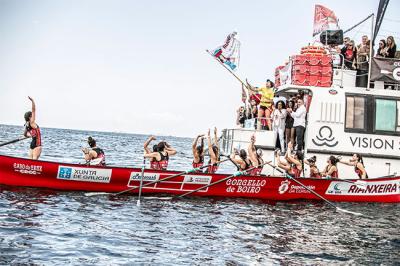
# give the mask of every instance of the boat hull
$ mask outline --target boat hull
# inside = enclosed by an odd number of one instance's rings
[[[91,191],[117,193],[139,185],[141,176],[141,169],[137,168],[109,167],[101,167],[43,161],[37,161],[21,158],[0,155],[0,184],[11,186],[44,188],[69,191]],[[303,199],[310,200],[320,200],[320,198],[314,195],[292,180],[277,176],[240,176],[230,178],[224,181],[192,194],[194,196],[207,196],[253,198],[278,201],[295,200]],[[365,187],[358,187],[354,184],[344,181],[324,179],[301,178],[296,179],[330,201],[351,202],[389,202],[396,203],[400,202],[400,176],[388,178],[368,179]],[[228,177],[224,174],[212,174],[194,173],[179,176],[147,186],[143,187],[142,193],[180,195],[193,190]],[[144,184],[165,178],[178,173],[174,171],[161,171],[146,169],[144,173]],[[135,189],[129,192],[135,194],[139,191]]]

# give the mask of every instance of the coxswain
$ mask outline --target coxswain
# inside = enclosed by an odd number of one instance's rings
[[[288,144],[288,148],[285,155],[286,162],[281,161],[280,158],[280,150],[276,150],[275,153],[276,160],[278,164],[278,168],[279,167],[285,170],[287,174],[294,178],[298,178],[300,177],[304,167],[304,163],[303,161],[304,157],[302,152],[298,150],[296,151],[292,154],[292,151],[293,145],[290,141]]]
[[[208,163],[211,166],[208,166],[205,172],[208,173],[213,174],[214,172],[215,174],[218,169],[218,163],[220,159],[220,155],[218,139],[217,134],[217,129],[215,126],[214,131],[214,143],[212,143],[210,133],[210,129],[208,130],[207,139],[209,153],[210,159]]]
[[[274,84],[271,80],[267,79],[265,87],[259,88],[254,87],[246,80],[248,90],[249,90],[255,93],[259,93],[261,94],[260,105],[258,111],[258,118],[257,129],[259,130],[261,129],[262,119],[266,119],[266,123],[268,127],[268,131],[272,129],[270,116],[273,110],[272,107],[273,106],[274,90],[273,91]]]
[[[95,165],[104,166],[106,165],[105,160],[105,155],[104,151],[100,148],[96,146],[96,140],[90,136],[89,136],[87,141],[90,148],[83,148],[82,150],[84,153],[84,157],[88,165]]]
[[[248,158],[247,153],[244,149],[242,149],[239,151],[235,148],[230,156],[230,159],[237,165],[238,169],[238,171],[246,171],[251,168],[252,164],[251,165],[251,160]]]
[[[310,171],[310,178],[321,178],[321,174],[317,166],[316,165],[316,156],[312,156],[311,158],[307,159],[304,160],[304,163],[308,165],[309,165]]]
[[[167,170],[169,161],[169,157],[176,154],[178,152],[170,146],[167,142],[163,141],[162,141],[157,144],[157,151],[155,152],[150,152],[148,148],[146,146],[144,157],[149,158],[152,160],[155,160],[152,165],[153,169],[158,170]],[[154,136],[150,136],[150,141],[156,139]]]
[[[25,113],[24,118],[26,123],[25,124],[24,136],[27,137],[31,137],[32,139],[30,146],[29,157],[29,158],[34,160],[38,160],[41,154],[42,149],[41,134],[39,126],[36,123],[36,106],[34,100],[30,97],[28,95],[28,99],[31,101],[32,105],[32,110]]]
[[[340,163],[345,164],[350,166],[354,166],[354,170],[357,175],[360,179],[368,179],[368,175],[365,169],[365,168],[362,156],[360,154],[356,153],[354,154],[353,154],[352,158],[347,161],[345,161],[340,158],[339,161]]]
[[[340,161],[334,156],[330,156],[327,160],[327,165],[324,170],[321,174],[324,177],[329,178],[333,178],[338,179],[339,177],[337,166],[337,162]]]
[[[260,149],[256,149],[255,145],[256,139],[254,135],[251,138],[251,140],[248,149],[249,158],[253,167],[256,167],[248,173],[250,174],[249,175],[257,176],[261,175],[261,174],[263,167],[264,162],[262,158],[262,150]]]
[[[205,154],[204,145],[204,135],[198,135],[193,142],[192,145],[193,160],[192,164],[193,168],[199,168],[203,166],[204,164],[204,152]],[[198,145],[199,139],[200,141],[200,145]]]

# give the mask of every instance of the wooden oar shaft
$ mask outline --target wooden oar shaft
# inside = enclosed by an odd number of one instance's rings
[[[212,183],[201,187],[183,194],[178,196],[178,198],[181,198],[190,194],[197,192],[201,190],[220,183],[225,181],[231,178],[243,175],[252,170],[259,167],[264,165],[268,163],[269,162],[266,162],[256,167],[252,167],[248,169],[243,171],[239,171],[234,174],[224,178]]]
[[[203,169],[213,164],[212,162],[211,164],[205,165],[201,167],[178,173],[158,180],[143,184],[142,187],[150,186],[151,185],[161,182],[166,181],[175,177],[181,176],[182,175],[191,173],[197,170]],[[132,191],[140,187],[141,186],[135,186],[135,187],[119,192],[114,195],[119,195],[124,193]],[[224,162],[228,160],[229,159],[225,159],[218,162],[217,162],[218,164]]]
[[[0,147],[10,144],[23,140],[29,138],[29,137],[22,136],[18,138],[7,142],[1,143],[0,142]]]

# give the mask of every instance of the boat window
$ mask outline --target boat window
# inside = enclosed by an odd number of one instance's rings
[[[399,122],[398,119],[398,109],[398,101],[394,100],[386,99],[376,99],[375,102],[375,130],[380,131],[388,131],[395,132],[398,127]]]
[[[346,109],[347,107],[346,116],[346,129],[364,129],[365,127],[365,116],[364,118],[365,110],[365,99],[364,97],[354,96],[347,96],[346,99]]]

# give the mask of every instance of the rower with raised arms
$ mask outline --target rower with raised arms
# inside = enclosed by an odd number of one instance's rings
[[[250,145],[249,143],[248,149],[248,153],[252,166],[256,167],[256,168],[250,171],[249,174],[250,175],[257,176],[261,175],[261,174],[263,167],[264,161],[262,158],[262,154],[263,154],[261,149],[256,149],[255,145],[256,139],[254,133],[251,138]]]
[[[42,148],[41,138],[41,134],[40,129],[36,122],[36,105],[34,101],[31,97],[28,96],[28,98],[31,102],[32,106],[31,109],[32,110],[25,113],[24,118],[26,123],[25,124],[24,136],[27,137],[31,137],[32,139],[30,146],[29,154],[29,158],[34,160],[38,160],[41,154]]]
[[[103,150],[96,145],[96,140],[90,136],[89,136],[87,141],[90,148],[83,148],[82,150],[84,154],[84,158],[86,161],[88,165],[95,165],[104,166],[106,165],[105,158],[105,154]]]
[[[156,140],[157,139],[153,136],[149,136],[151,137],[146,141],[144,146],[145,150],[145,152],[144,157],[153,160],[152,167],[152,169],[159,170],[167,170],[169,161],[169,157],[174,155],[178,152],[165,141],[162,141],[157,144],[157,151],[150,152],[150,151],[147,146],[152,140]]]
[[[203,166],[204,164],[204,152],[205,154],[204,145],[204,134],[202,135],[198,135],[193,142],[192,145],[193,160],[192,164],[193,168],[199,168]],[[198,145],[199,139],[200,141],[200,145]]]
[[[356,153],[354,154],[353,154],[352,158],[347,161],[342,160],[340,156],[338,163],[339,162],[345,164],[349,166],[354,166],[354,170],[357,175],[360,179],[367,179],[368,177],[368,175],[365,169],[365,168],[362,156],[360,154]]]
[[[278,150],[275,151],[275,155],[277,163],[278,163],[278,167],[284,169],[288,175],[295,178],[299,178],[304,167],[303,157],[303,153],[297,149],[293,155],[292,152],[293,145],[290,141],[288,144],[288,148],[285,156],[286,162],[281,161],[279,155],[280,151]]]
[[[215,173],[218,169],[218,163],[217,163],[220,159],[220,155],[218,139],[217,134],[217,129],[215,126],[214,131],[214,141],[212,144],[210,133],[210,129],[208,130],[207,139],[209,154],[210,157],[209,164],[213,164],[208,167],[207,168],[205,172],[210,174]]]

